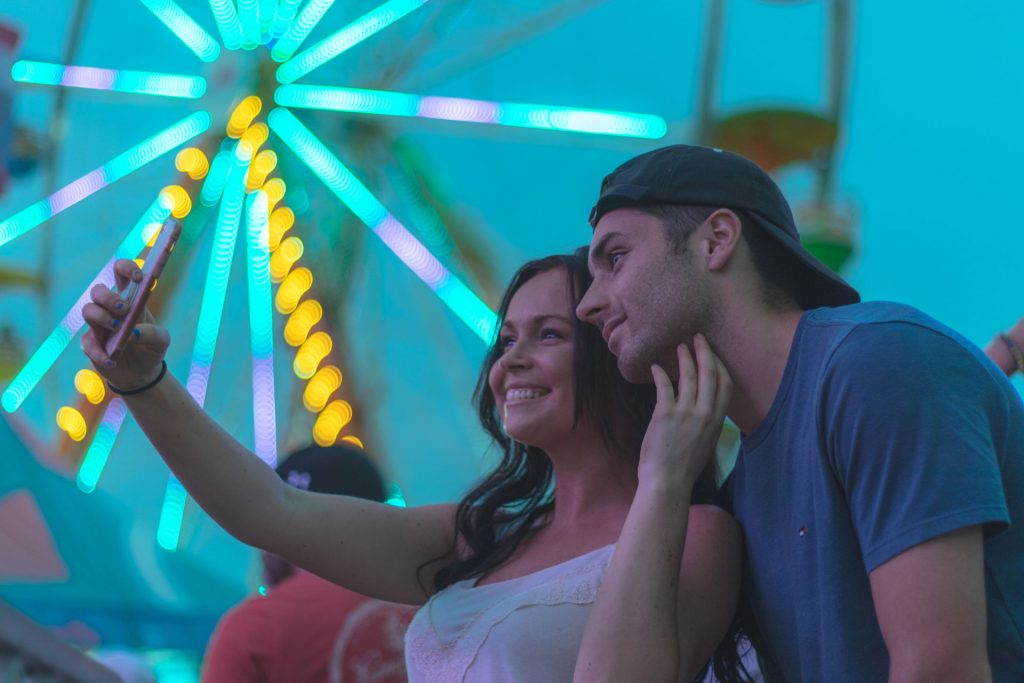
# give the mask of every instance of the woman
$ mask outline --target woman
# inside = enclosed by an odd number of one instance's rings
[[[113,387],[134,392],[124,398],[143,430],[196,501],[231,534],[351,590],[384,600],[423,605],[406,637],[410,680],[689,680],[701,671],[728,630],[737,602],[741,553],[740,532],[734,520],[719,508],[698,503],[731,388],[726,371],[701,337],[694,339],[695,364],[685,346],[679,349],[679,395],[663,369],[654,367],[658,401],[651,418],[649,390],[624,383],[596,330],[577,321],[573,311],[589,281],[583,256],[578,254],[530,262],[517,273],[501,304],[499,339],[487,356],[475,396],[483,424],[504,450],[501,464],[459,504],[398,508],[350,498],[309,493],[283,485],[273,472],[205,415],[173,376],[157,381],[169,339],[166,330],[151,324],[139,325],[125,353],[115,365],[102,350],[102,340],[117,325],[117,296],[100,286],[82,312],[90,327],[82,348]],[[114,265],[121,287],[138,274],[131,260]]]

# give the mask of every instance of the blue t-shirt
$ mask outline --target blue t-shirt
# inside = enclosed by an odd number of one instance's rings
[[[985,525],[984,556],[987,598],[988,650],[995,681],[1024,682],[1024,468],[1024,408],[1017,392],[981,351],[960,336],[912,307],[880,302],[809,311],[801,318],[780,387],[768,414],[756,431],[745,437],[730,485],[735,516],[743,528],[747,554],[745,585],[760,633],[786,681],[867,683],[887,680],[889,659],[873,606],[869,572],[918,543],[968,526]]]

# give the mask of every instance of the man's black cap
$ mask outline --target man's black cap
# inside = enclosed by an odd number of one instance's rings
[[[776,239],[794,257],[793,266],[801,269],[806,281],[805,301],[817,306],[838,306],[860,302],[858,292],[802,246],[789,204],[776,184],[760,167],[740,155],[718,149],[685,145],[674,145],[654,150],[628,160],[604,179],[599,198],[590,215],[590,223],[594,228],[603,215],[617,209],[648,205],[681,205],[726,208],[739,211],[746,219]]]
[[[384,484],[378,470],[366,455],[356,448],[336,444],[328,447],[310,446],[290,454],[276,469],[277,474],[290,485],[313,492],[352,496],[381,502],[385,500]]]

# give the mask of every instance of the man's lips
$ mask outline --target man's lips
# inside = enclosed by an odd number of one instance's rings
[[[602,335],[607,345],[611,348],[611,339],[612,335],[625,319],[620,317],[607,322],[602,329]]]

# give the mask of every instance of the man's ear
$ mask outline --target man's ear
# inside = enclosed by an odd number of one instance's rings
[[[707,218],[702,228],[704,232],[704,241],[706,264],[709,271],[718,271],[724,269],[732,259],[736,251],[742,235],[742,222],[739,216],[731,210],[722,208],[717,210]]]

